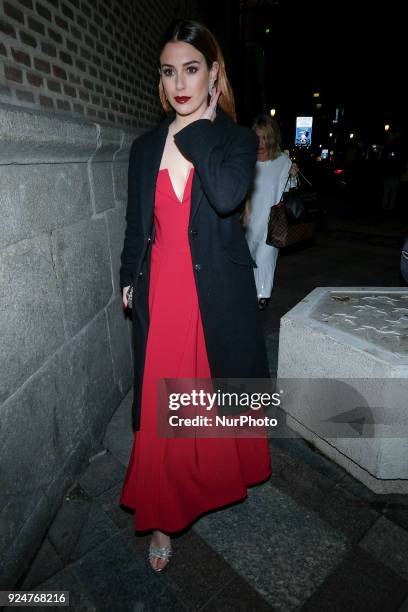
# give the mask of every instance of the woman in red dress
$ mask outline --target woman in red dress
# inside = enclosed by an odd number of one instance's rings
[[[268,376],[265,353],[259,322],[254,320],[257,300],[251,259],[239,225],[239,208],[250,185],[256,162],[257,144],[248,128],[236,125],[233,99],[220,49],[212,34],[202,25],[191,21],[176,21],[165,34],[160,53],[160,98],[166,111],[176,111],[160,126],[137,139],[132,147],[129,163],[129,190],[125,241],[122,253],[121,284],[125,308],[129,286],[133,282],[133,319],[135,354],[135,438],[121,497],[121,504],[135,509],[135,530],[140,531],[153,530],[148,559],[153,569],[160,571],[166,566],[172,553],[170,535],[187,527],[206,511],[245,499],[248,486],[266,480],[272,472],[266,437],[179,437],[167,438],[158,436],[157,381],[164,378],[263,377]],[[150,200],[147,173],[153,173],[154,183]],[[223,299],[222,308],[227,307],[227,319],[217,304]],[[249,335],[235,333],[249,326]]]

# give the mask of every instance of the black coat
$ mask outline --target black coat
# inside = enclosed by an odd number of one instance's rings
[[[213,378],[264,378],[269,376],[266,353],[257,304],[257,296],[253,271],[255,264],[251,257],[239,220],[241,206],[253,181],[257,156],[258,138],[253,130],[236,124],[218,105],[214,123],[207,119],[196,120],[179,131],[174,137],[179,150],[194,164],[189,225],[189,239],[197,291],[210,369]],[[123,251],[121,255],[120,284],[121,289],[133,281],[135,285],[132,314],[134,357],[134,382],[133,425],[136,430],[140,429],[141,394],[149,320],[148,297],[151,245],[154,240],[153,214],[156,182],[170,123],[175,114],[169,116],[157,127],[145,133],[133,142],[129,156],[127,222]]]

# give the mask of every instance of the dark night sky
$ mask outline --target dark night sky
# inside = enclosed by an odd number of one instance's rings
[[[378,7],[369,2],[311,2],[295,3],[282,0],[278,6],[269,8],[263,28],[267,23],[271,28],[271,43],[267,45],[268,72],[271,76],[269,94],[271,98],[278,97],[283,105],[303,107],[303,93],[309,99],[309,92],[316,88],[322,92],[322,103],[344,104],[350,122],[365,124],[403,119],[406,109],[406,46],[405,19],[395,2],[384,3]]]

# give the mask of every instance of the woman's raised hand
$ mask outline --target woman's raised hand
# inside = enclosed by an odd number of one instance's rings
[[[128,300],[127,299],[126,294],[130,286],[130,285],[128,286],[123,288],[122,292],[122,296],[123,304],[124,308],[127,308],[128,304]]]
[[[214,120],[216,116],[216,109],[218,100],[222,92],[219,90],[214,86],[213,88],[211,97],[209,105],[203,114],[200,118],[201,119],[208,119],[212,121],[214,121]]]

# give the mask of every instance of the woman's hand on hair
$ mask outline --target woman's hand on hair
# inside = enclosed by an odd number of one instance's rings
[[[200,118],[201,119],[208,119],[213,122],[216,116],[216,109],[218,101],[219,98],[222,93],[220,89],[219,92],[214,85],[209,105],[203,114]]]

